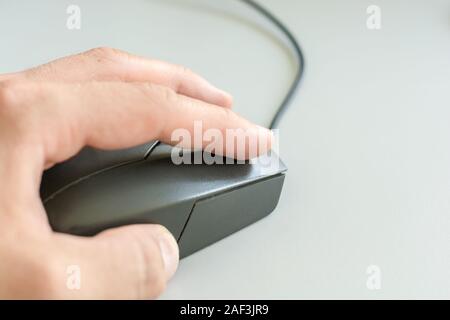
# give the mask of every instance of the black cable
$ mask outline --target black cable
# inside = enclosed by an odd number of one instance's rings
[[[291,102],[294,95],[299,87],[304,72],[305,64],[303,53],[301,48],[298,42],[295,37],[284,24],[265,8],[256,2],[252,0],[239,0],[241,1],[249,6],[254,9],[270,21],[286,36],[293,47],[297,60],[298,66],[296,74],[292,84],[289,89],[287,93],[272,119],[270,125],[270,129],[277,128],[280,121],[282,117],[288,108]]]

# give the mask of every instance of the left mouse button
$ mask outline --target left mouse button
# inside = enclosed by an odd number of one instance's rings
[[[133,161],[143,160],[148,151],[155,145],[156,141],[152,141],[132,148],[117,150],[101,150],[88,147],[82,149],[77,155],[65,162],[58,164],[44,172],[41,184],[41,197],[44,200],[60,189],[69,184],[86,177],[94,173]]]

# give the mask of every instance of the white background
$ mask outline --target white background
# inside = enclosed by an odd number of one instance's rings
[[[263,0],[265,4],[291,28],[303,46],[307,63],[305,77],[297,97],[281,124],[281,155],[289,169],[279,206],[271,216],[224,240],[183,260],[177,273],[163,298],[450,298],[450,1],[369,0],[325,1]],[[88,1],[8,1],[0,0],[0,72],[16,71],[65,55],[104,45],[120,48],[143,56],[154,57],[186,65],[234,95],[236,111],[256,122],[267,125],[295,72],[292,56],[269,24],[236,1],[178,0]],[[382,13],[382,30],[374,31],[366,28],[366,8],[373,4],[380,6]],[[68,31],[66,25],[68,4],[78,4],[82,11],[81,31]],[[381,290],[368,290],[366,268],[376,264],[381,270]]]

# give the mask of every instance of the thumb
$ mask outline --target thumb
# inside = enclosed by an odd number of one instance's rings
[[[169,231],[160,225],[131,225],[107,230],[92,238],[85,238],[58,234],[62,241],[64,254],[63,263],[67,266],[78,266],[80,284],[76,290],[67,290],[68,298],[123,299],[145,299],[158,297],[164,290],[167,282],[174,274],[178,266],[179,254],[177,243]],[[63,275],[67,278],[67,274]]]

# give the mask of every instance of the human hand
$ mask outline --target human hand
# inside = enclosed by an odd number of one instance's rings
[[[231,112],[232,98],[187,69],[159,61],[139,58],[114,49],[98,48],[81,54],[61,59],[42,66],[14,74],[0,75],[0,298],[49,298],[53,299],[78,298],[153,298],[159,295],[175,272],[178,264],[178,249],[176,241],[164,227],[156,225],[133,225],[107,230],[93,237],[80,237],[52,232],[39,195],[40,178],[44,170],[73,156],[84,146],[106,149],[125,148],[158,139],[171,144],[171,131],[182,127],[192,132],[194,121],[201,119],[204,129],[215,128],[223,131],[228,128],[254,129],[258,139],[271,140],[270,131],[262,129]],[[73,265],[79,266],[82,287],[78,290],[70,290],[67,286],[67,268]]]

